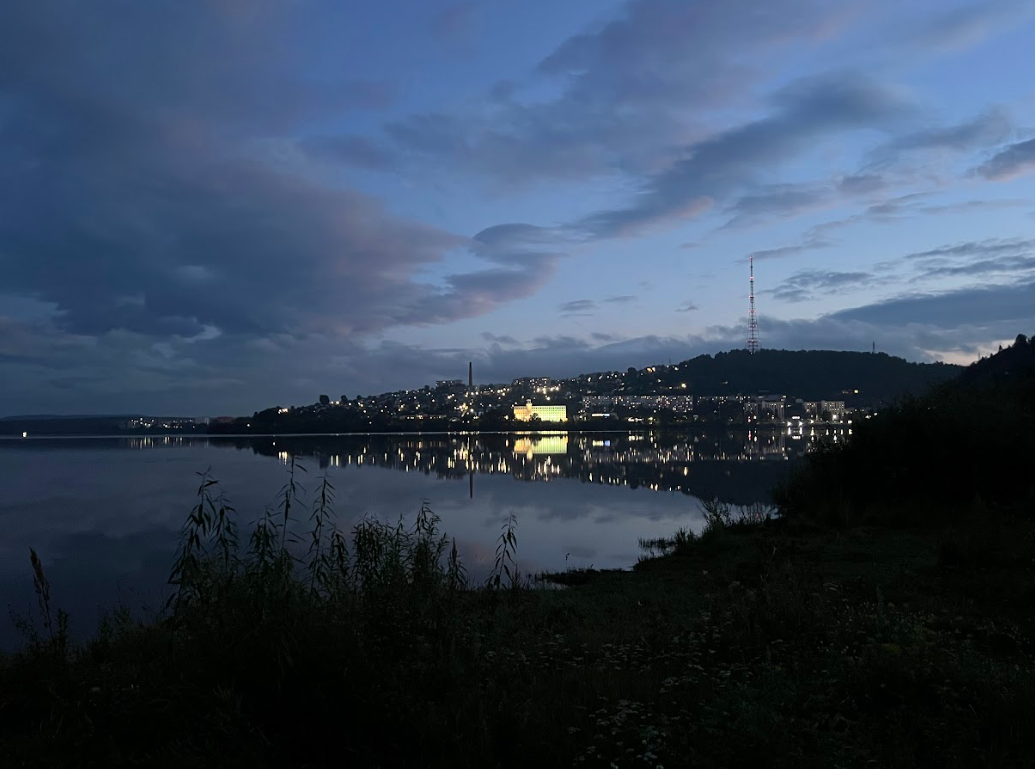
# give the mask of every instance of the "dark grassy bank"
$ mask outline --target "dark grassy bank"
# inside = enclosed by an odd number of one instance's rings
[[[404,527],[365,522],[347,536],[333,528],[331,487],[321,486],[314,505],[303,510],[291,485],[243,543],[234,513],[205,479],[172,577],[178,591],[162,621],[142,626],[116,611],[87,646],[72,648],[59,617],[48,617],[46,576],[36,568],[42,611],[22,653],[0,661],[0,755],[11,766],[403,766],[519,767],[542,766],[663,767],[1031,767],[1035,757],[1035,507],[1031,485],[1031,389],[1025,381],[1005,386],[946,389],[860,425],[851,444],[816,454],[779,492],[783,517],[709,503],[705,531],[643,544],[648,557],[631,572],[573,572],[556,577],[567,590],[538,589],[513,571],[514,527],[505,527],[489,584],[473,586],[427,507]],[[293,544],[283,521],[307,518],[309,538]],[[969,440],[942,441],[947,422],[971,431]]]

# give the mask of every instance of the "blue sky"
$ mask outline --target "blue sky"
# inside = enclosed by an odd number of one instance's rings
[[[785,348],[880,349],[915,360],[968,361],[1035,327],[1035,85],[1028,73],[1035,23],[1035,2],[884,2],[797,0],[505,2],[64,2],[12,0],[0,14],[0,413],[55,412],[247,413],[270,405],[313,402],[319,393],[356,395],[463,376],[471,359],[479,382],[645,365],[743,345],[747,307],[747,258],[754,254],[762,346]]]

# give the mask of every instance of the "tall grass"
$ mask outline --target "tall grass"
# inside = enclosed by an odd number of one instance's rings
[[[700,509],[704,523],[699,533],[686,526],[679,527],[670,537],[640,538],[637,543],[647,559],[662,556],[688,554],[695,544],[702,541],[715,543],[721,540],[724,533],[732,529],[746,529],[770,520],[777,513],[774,507],[760,503],[754,503],[747,505],[735,505],[714,497],[700,500]]]
[[[419,767],[697,767],[1030,766],[1035,697],[1030,616],[977,611],[983,583],[945,582],[910,539],[893,547],[840,536],[788,535],[789,527],[768,525],[763,508],[735,508],[713,499],[702,503],[704,529],[677,533],[671,547],[681,557],[647,561],[632,573],[593,573],[578,589],[533,591],[516,567],[516,518],[503,521],[489,579],[473,581],[426,501],[408,521],[362,520],[345,532],[334,513],[335,487],[325,476],[307,490],[295,465],[275,505],[245,525],[215,478],[202,472],[170,574],[172,597],[158,621],[137,624],[126,611],[111,612],[90,644],[69,644],[39,557],[31,556],[42,626],[20,655],[0,658],[0,766]],[[1018,596],[1032,587],[1030,541],[1010,576]]]

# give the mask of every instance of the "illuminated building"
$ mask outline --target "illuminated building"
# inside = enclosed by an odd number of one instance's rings
[[[544,422],[563,422],[567,420],[566,406],[562,405],[534,405],[529,401],[524,405],[516,405],[512,408],[515,421],[529,422],[535,417]]]
[[[820,416],[829,413],[831,421],[843,421],[845,416],[845,401],[819,401],[819,410]]]
[[[567,434],[546,436],[539,438],[522,438],[515,440],[513,451],[515,455],[525,454],[529,460],[535,455],[567,454],[568,438]]]

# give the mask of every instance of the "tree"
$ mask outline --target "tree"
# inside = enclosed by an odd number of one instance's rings
[[[330,405],[330,400],[328,395],[322,394],[319,397],[319,403],[324,406]]]
[[[343,394],[340,398],[340,403],[345,404],[349,402],[348,396]]]

